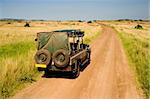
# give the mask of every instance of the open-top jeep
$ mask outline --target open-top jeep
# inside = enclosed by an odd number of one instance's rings
[[[59,31],[45,32],[41,32],[37,33],[37,38],[34,40],[37,41],[37,51],[35,55],[35,59],[36,63],[35,66],[40,70],[42,69],[46,71],[67,71],[71,72],[72,76],[76,77],[79,76],[80,71],[80,67],[81,68],[90,63],[90,55],[91,51],[89,45],[83,43],[83,40],[84,32],[80,30],[57,30]]]

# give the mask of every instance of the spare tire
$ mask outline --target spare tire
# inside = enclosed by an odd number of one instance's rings
[[[61,68],[63,68],[67,66],[69,62],[69,55],[67,51],[62,49],[59,50],[56,50],[58,51],[54,52],[53,56],[53,60],[56,67]]]
[[[52,61],[51,57],[51,53],[47,50],[45,49],[41,49],[40,51],[39,49],[35,55],[35,59],[36,63],[41,64],[51,65],[51,59]]]

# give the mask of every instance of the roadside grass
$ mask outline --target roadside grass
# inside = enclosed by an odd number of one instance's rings
[[[31,83],[35,81],[38,77],[39,73],[35,70],[34,66],[33,57],[35,48],[35,44],[32,42],[28,42],[29,41],[25,42],[19,42],[11,44],[12,43],[0,46],[0,81],[0,99],[4,99],[8,98],[13,95],[16,91],[16,89],[19,89],[23,87],[26,83]]]
[[[5,58],[14,56],[18,56],[18,55],[27,53],[29,50],[36,49],[33,47],[35,47],[33,42],[25,42],[21,41],[23,42],[18,42],[13,44],[11,43],[0,46],[0,51],[1,55],[0,53],[0,58],[3,57],[4,58],[5,56]]]
[[[90,29],[92,30],[87,29],[83,29],[85,32],[84,41],[83,42],[87,44],[89,44],[97,37],[101,34],[101,27],[99,26],[97,27]]]
[[[23,27],[23,26],[25,22],[19,23],[15,22],[11,22],[11,24],[4,24],[8,21],[1,23],[0,24],[2,24],[0,27],[0,99],[5,99],[10,98],[21,89],[25,87],[27,85],[38,80],[41,77],[42,73],[39,73],[34,66],[34,57],[36,49],[36,45],[34,42],[35,37],[37,32],[46,31],[56,30],[61,29],[80,29],[84,31],[85,31],[85,43],[89,43],[88,44],[99,35],[101,28],[100,26],[91,26],[83,23],[81,24],[74,25],[70,25],[72,23],[69,23],[69,25],[66,25],[56,22],[31,22],[31,27],[27,28]],[[52,24],[55,23],[55,24],[53,27]]]
[[[119,36],[120,37],[122,41],[126,52],[130,63],[133,68],[135,69],[137,77],[137,79],[141,88],[142,88],[146,97],[146,98],[150,97],[149,88],[150,90],[150,78],[149,80],[150,73],[149,75],[150,70],[150,66],[149,59],[150,55],[149,50],[149,40],[145,39],[140,39],[138,38],[134,35],[123,32],[118,32]]]
[[[91,36],[85,36],[84,41],[83,42],[87,44],[90,44],[95,38],[101,34],[101,32],[99,31],[97,32],[96,32]]]

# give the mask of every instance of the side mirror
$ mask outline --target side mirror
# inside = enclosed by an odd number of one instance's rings
[[[34,40],[37,41],[37,38]]]

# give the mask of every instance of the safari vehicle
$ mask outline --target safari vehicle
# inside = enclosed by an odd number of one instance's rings
[[[71,72],[73,78],[74,77],[78,77],[80,73],[80,68],[81,68],[90,63],[90,55],[91,51],[89,45],[83,43],[83,40],[84,32],[80,30],[56,30],[58,31],[46,32],[41,32],[37,33],[37,38],[34,40],[37,41],[37,51],[35,55],[35,59],[36,63],[35,65],[38,69],[39,70],[44,70],[46,73],[47,69],[49,71],[58,71],[67,72],[65,71]]]

